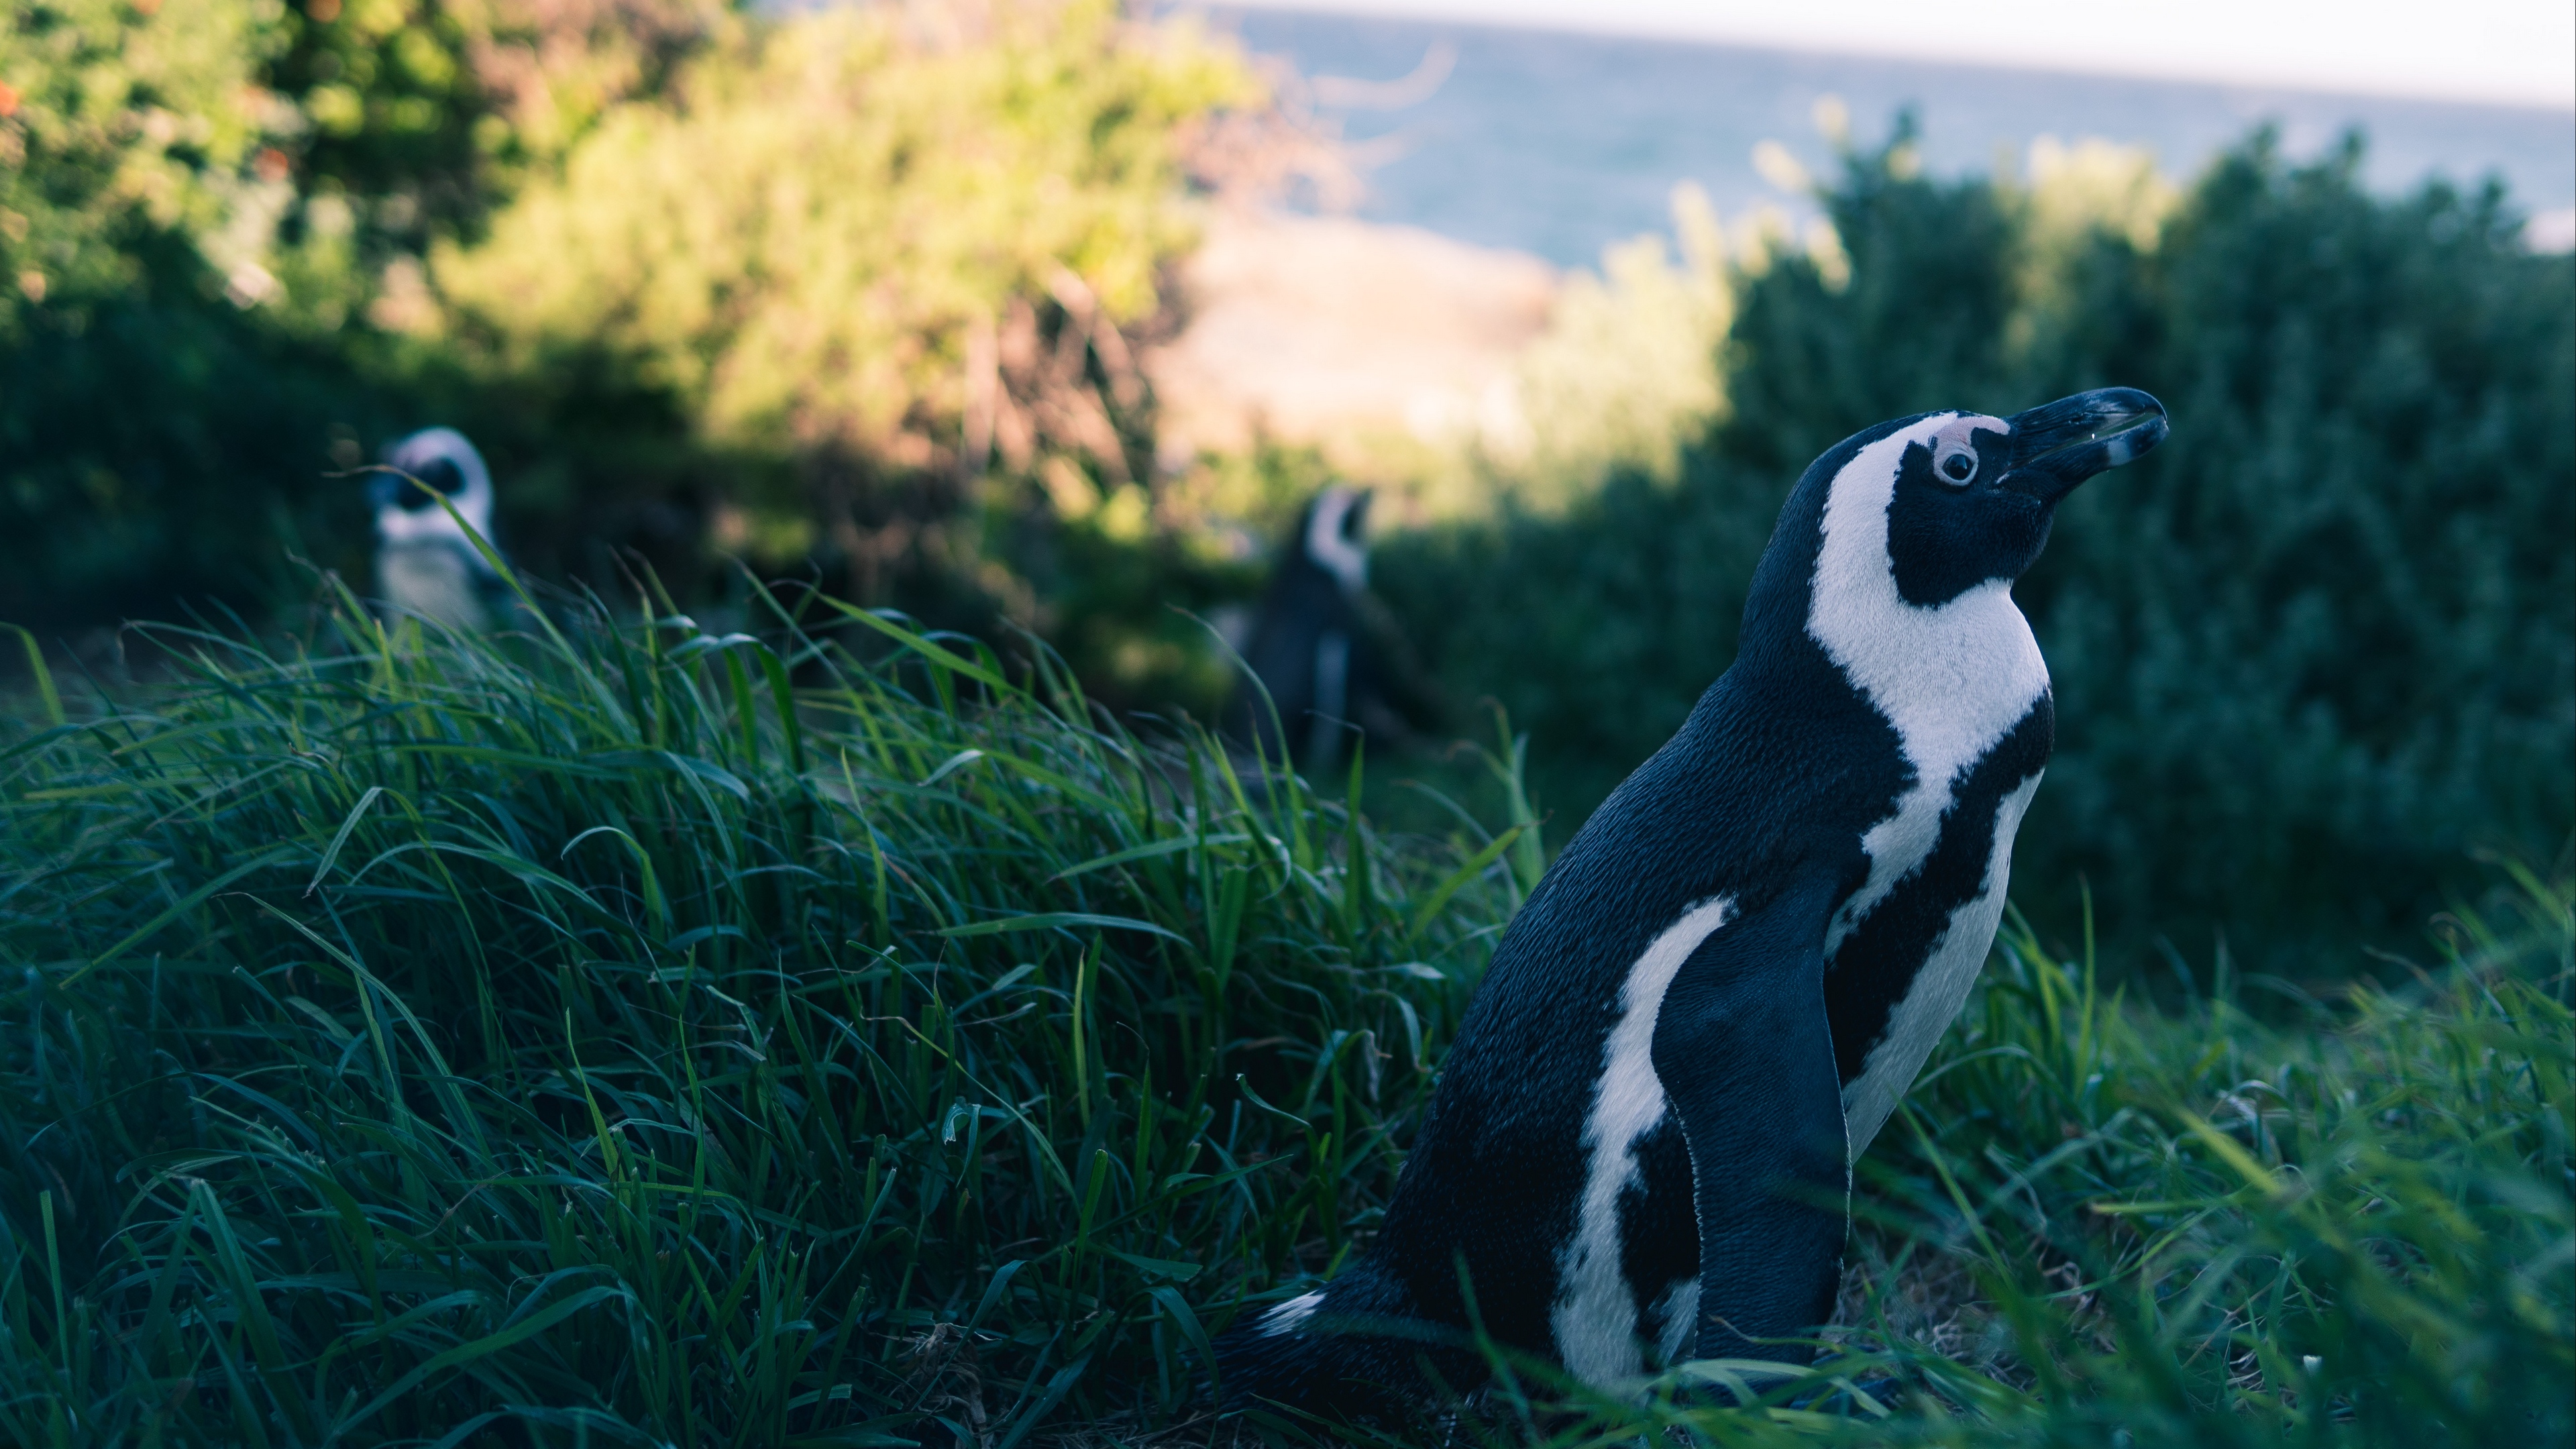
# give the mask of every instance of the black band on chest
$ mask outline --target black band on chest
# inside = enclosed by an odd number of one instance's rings
[[[1827,964],[1826,999],[1839,1076],[1846,1086],[1861,1074],[1870,1050],[1883,1038],[1896,1006],[1905,999],[1930,955],[1948,929],[1952,913],[1979,895],[1993,855],[1998,808],[2006,796],[2045,767],[2053,741],[2053,706],[2044,692],[2031,711],[1957,782],[1933,848],[1917,871],[1903,879],[1845,939]]]

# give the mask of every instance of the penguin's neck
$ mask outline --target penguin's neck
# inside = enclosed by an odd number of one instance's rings
[[[2029,712],[2050,686],[2046,666],[2028,624],[2011,597],[2009,580],[1988,580],[1936,605],[1911,605],[1901,596],[1889,550],[1889,511],[1899,460],[1920,426],[1871,443],[1840,472],[1824,504],[1806,611],[1806,631],[1854,688],[1894,727],[1919,784],[1942,789],[1984,754]]]

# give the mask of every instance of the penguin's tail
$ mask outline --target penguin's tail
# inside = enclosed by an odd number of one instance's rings
[[[1419,1317],[1401,1283],[1373,1262],[1363,1261],[1325,1286],[1265,1309],[1230,1328],[1214,1345],[1224,1408],[1245,1409],[1265,1404],[1331,1419],[1395,1422],[1426,1399],[1429,1388],[1416,1365],[1423,1346],[1415,1334],[1374,1332],[1370,1329],[1414,1325]]]

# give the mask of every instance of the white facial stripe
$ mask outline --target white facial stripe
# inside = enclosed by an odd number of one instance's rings
[[[1623,1191],[1642,1180],[1634,1145],[1662,1120],[1668,1103],[1650,1056],[1662,1000],[1682,964],[1703,941],[1722,926],[1734,907],[1730,896],[1697,903],[1655,938],[1629,971],[1620,993],[1620,1016],[1605,1042],[1603,1063],[1582,1137],[1588,1156],[1587,1176],[1573,1235],[1560,1254],[1559,1290],[1550,1321],[1566,1368],[1587,1384],[1604,1385],[1640,1372],[1634,1295],[1622,1272],[1618,1204]]]
[[[1868,1055],[1862,1072],[1843,1092],[1849,1160],[1855,1163],[1886,1119],[1961,1006],[1992,945],[2006,899],[2013,839],[2041,778],[2036,773],[1998,802],[1991,853],[1978,894],[1955,909],[1903,998],[1893,1007],[1884,1036]]]
[[[1295,1332],[1322,1305],[1324,1294],[1320,1289],[1287,1301],[1274,1308],[1261,1320],[1260,1332],[1266,1336]]]
[[[397,446],[389,465],[418,477],[439,458],[455,464],[465,485],[448,500],[474,532],[489,541],[494,497],[488,471],[478,452],[462,434],[450,428],[434,428],[412,435]],[[413,510],[388,502],[377,509],[376,526],[381,543],[397,546],[443,540],[462,546],[472,568],[479,573],[490,573],[489,567],[447,511],[433,504]],[[406,491],[414,487],[410,482],[398,480]]]
[[[1979,759],[2025,716],[2049,686],[2046,668],[2026,622],[2011,599],[2009,581],[1988,581],[1938,606],[1918,607],[1900,597],[1888,548],[1888,514],[1903,453],[1912,445],[1976,430],[2010,431],[2000,418],[1938,413],[1861,449],[1832,481],[1822,521],[1822,539],[1812,584],[1808,633],[1894,728],[1915,778],[1890,816],[1869,828],[1861,842],[1872,859],[1868,879],[1831,922],[1826,943],[1829,958],[1856,924],[1930,853],[1959,772]]]
[[[1996,420],[1976,415],[1957,415],[1955,420],[1940,429],[1931,440],[1931,450],[1935,465],[1934,477],[1946,487],[1960,488],[1975,482],[1975,471],[1980,465],[1974,446],[1973,434]],[[1950,476],[1943,466],[1950,456],[1964,453],[1971,471],[1964,477]]]
[[[1658,1324],[1658,1348],[1664,1363],[1668,1365],[1685,1361],[1695,1356],[1697,1347],[1697,1321],[1701,1284],[1696,1276],[1675,1279],[1655,1307]]]
[[[2000,419],[1984,415],[1954,413],[1947,415],[1951,420],[1936,429],[1932,436],[1936,455],[1948,446],[1974,449],[1974,434],[1984,431],[2009,436],[2009,424]]]
[[[1344,537],[1344,522],[1361,497],[1357,490],[1335,485],[1320,494],[1311,515],[1305,545],[1308,556],[1334,576],[1345,590],[1353,593],[1366,586],[1367,555],[1365,548]]]

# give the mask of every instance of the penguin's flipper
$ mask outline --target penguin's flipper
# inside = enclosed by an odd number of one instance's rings
[[[1801,1340],[1831,1317],[1837,1293],[1849,1187],[1841,1092],[1823,995],[1823,938],[1840,886],[1838,873],[1821,867],[1800,872],[1779,892],[1709,934],[1683,963],[1663,1001],[1652,1040],[1652,1062],[1689,1145],[1701,1249],[1695,1357],[1756,1358],[1804,1365],[1813,1353]]]

